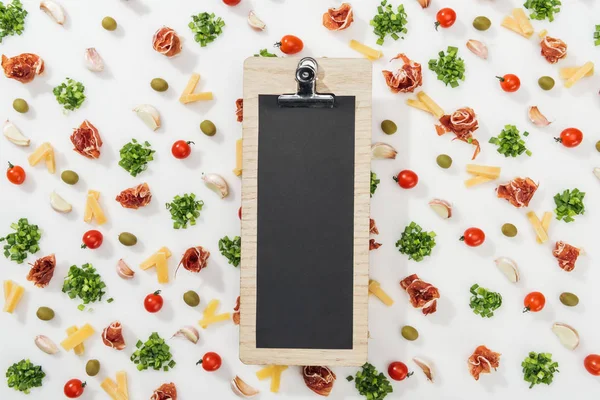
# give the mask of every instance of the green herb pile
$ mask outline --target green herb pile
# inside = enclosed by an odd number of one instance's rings
[[[172,358],[169,345],[166,344],[164,339],[163,339],[155,332],[153,332],[146,342],[139,341],[135,344],[137,349],[129,359],[136,364],[139,371],[146,370],[150,368],[157,370],[163,369],[164,371],[168,371],[174,367],[177,363]]]
[[[359,393],[364,396],[369,400],[380,400],[385,398],[388,394],[393,392],[393,388],[386,376],[382,373],[378,373],[374,366],[367,362],[362,366],[362,370],[357,371],[355,377],[349,376],[345,379],[349,381],[355,380],[355,386]]]
[[[40,250],[39,244],[38,244],[41,237],[41,231],[36,224],[30,224],[26,218],[22,218],[16,223],[11,224],[11,229],[17,231],[0,238],[0,242],[6,241],[4,248],[4,253],[5,257],[17,262],[18,264],[22,264],[27,257],[29,253],[33,254]]]
[[[156,152],[151,149],[150,143],[146,141],[142,144],[138,143],[136,139],[132,139],[132,141],[126,144],[121,148],[120,153],[121,160],[119,161],[119,165],[127,171],[134,177],[147,169],[148,163],[154,159],[152,155]]]
[[[596,25],[595,27],[594,38],[594,44],[595,46],[599,46],[600,44],[600,25]]]
[[[442,51],[438,52],[439,58],[437,59],[430,59],[428,65],[430,70],[437,74],[437,79],[445,83],[446,86],[450,85],[453,88],[459,86],[459,80],[465,81],[465,67],[463,59],[457,56],[458,52],[458,48],[456,47],[448,46],[446,54]]]
[[[64,280],[62,292],[67,294],[72,299],[79,298],[84,302],[77,307],[81,311],[85,310],[85,305],[99,301],[101,301],[105,293],[106,284],[102,280],[101,276],[97,273],[95,268],[90,263],[84,265],[80,268],[75,265],[71,266],[67,275]]]
[[[494,315],[494,311],[502,305],[502,297],[499,293],[490,291],[487,289],[481,287],[477,284],[474,284],[470,289],[471,296],[470,301],[470,306],[474,313],[481,316],[483,318],[489,318]]]
[[[84,92],[86,87],[81,83],[70,78],[66,78],[66,80],[58,86],[53,89],[53,93],[55,96],[58,103],[63,106],[64,110],[74,110],[80,108],[86,98]]]
[[[506,125],[497,138],[496,136],[489,139],[489,142],[498,146],[497,152],[507,157],[516,157],[524,153],[531,157],[532,152],[526,148],[524,140],[521,137],[519,130],[513,125]],[[529,136],[528,132],[524,131],[522,136]]]
[[[557,0],[526,0],[523,6],[531,11],[530,18],[537,20],[543,20],[547,18],[550,22],[554,21],[554,14],[560,12],[561,1]]]
[[[525,381],[530,383],[530,390],[534,385],[543,383],[548,385],[552,383],[554,375],[554,373],[558,373],[558,362],[552,362],[552,355],[549,353],[540,353],[530,352],[527,358],[522,362],[521,366],[523,367],[524,379]]]
[[[370,197],[372,197],[376,191],[380,181],[381,180],[377,179],[377,175],[373,172],[371,172],[370,177]]]
[[[258,54],[254,54],[254,57],[277,57],[277,55],[269,52],[267,49],[261,49]]]
[[[568,223],[574,221],[574,216],[579,215],[583,215],[585,212],[585,207],[583,201],[586,193],[576,189],[571,190],[565,190],[562,194],[558,193],[554,196],[554,199],[556,206],[555,212],[557,220],[562,220]]]
[[[46,375],[43,371],[41,366],[37,366],[33,364],[28,360],[23,359],[9,367],[6,373],[8,387],[26,394],[30,394],[30,389],[42,386],[42,380]]]
[[[239,236],[235,236],[232,241],[227,235],[219,240],[218,244],[219,250],[223,256],[227,258],[229,263],[233,265],[234,267],[238,267],[241,259],[241,239]]]
[[[16,35],[21,35],[24,30],[24,22],[28,12],[23,7],[21,1],[17,0],[14,0],[6,5],[0,1],[0,43],[2,43],[3,38]]]
[[[214,13],[203,12],[197,15],[192,15],[192,21],[188,25],[194,34],[195,41],[203,47],[207,46],[207,44],[212,42],[222,33],[222,29],[225,25],[225,23],[220,17],[216,18]]]
[[[396,242],[396,246],[402,254],[407,254],[409,258],[418,262],[422,261],[425,256],[429,256],[436,244],[435,239],[436,234],[433,232],[429,232],[423,231],[421,227],[413,221],[407,226],[405,228],[400,239]]]
[[[390,35],[394,40],[398,40],[400,35],[407,33],[407,15],[402,4],[397,7],[397,12],[394,12],[391,4],[387,4],[387,0],[383,0],[378,8],[378,12],[369,23],[373,28],[373,32],[380,38],[376,41],[378,45],[383,45],[386,36]]]
[[[188,223],[192,226],[196,225],[196,220],[199,216],[204,204],[203,200],[196,200],[196,195],[192,193],[179,196],[180,195],[175,196],[171,203],[166,203],[166,209],[170,211],[172,220],[174,221],[173,226],[174,229],[181,229],[179,228],[187,229]]]

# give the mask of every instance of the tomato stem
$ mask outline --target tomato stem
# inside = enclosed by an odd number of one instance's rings
[[[85,388],[87,384],[88,383],[84,381],[81,385],[82,388]]]
[[[80,248],[81,246],[81,249],[86,249],[87,247],[87,245],[85,244],[81,244]]]
[[[202,364],[203,360],[201,358],[198,362],[197,361],[195,365],[199,365]]]
[[[498,78],[500,82],[504,82],[505,80],[505,78],[504,77],[496,76],[497,80]]]
[[[9,168],[8,166],[8,170],[12,169],[14,166],[9,160],[8,164]]]
[[[407,374],[407,378],[410,378],[414,373],[414,371],[412,371]]]
[[[274,47],[278,47],[277,48],[281,47],[282,43],[283,42],[276,42],[274,45]]]
[[[161,292],[161,290],[158,290],[152,293],[155,295],[159,295]]]
[[[459,239],[459,241],[465,241],[465,236],[461,236]]]
[[[523,313],[527,313],[530,312],[530,307],[526,306],[528,307],[524,307],[523,312]]]
[[[196,144],[192,141],[188,141],[186,142],[189,146],[189,144],[194,144],[194,145]]]
[[[555,137],[554,139],[557,143],[561,143],[563,142],[562,138]]]
[[[396,182],[398,182],[398,177],[397,176],[393,176],[393,178],[392,179]]]
[[[436,32],[437,30],[438,32],[438,27],[441,25],[439,21],[438,23],[437,20],[434,24]]]

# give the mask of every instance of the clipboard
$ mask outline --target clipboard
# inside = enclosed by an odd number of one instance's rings
[[[240,325],[240,360],[246,364],[358,366],[367,361],[370,186],[372,65],[367,59],[303,58],[274,58],[252,57],[244,62],[244,109],[243,130]]]

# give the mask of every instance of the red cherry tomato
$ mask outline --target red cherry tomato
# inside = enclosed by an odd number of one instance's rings
[[[525,307],[523,312],[539,312],[544,308],[545,304],[545,297],[542,293],[538,292],[531,292],[525,297],[524,302]]]
[[[241,221],[242,218],[242,207],[240,207],[238,211],[238,216]]]
[[[229,6],[234,6],[240,3],[242,1],[240,0],[223,0],[223,3]]]
[[[512,74],[507,74],[502,77],[498,76],[495,77],[499,79],[501,88],[506,92],[516,92],[520,87],[520,80],[516,75]]]
[[[578,146],[582,142],[583,138],[583,133],[579,130],[575,128],[567,128],[561,132],[560,137],[554,139],[558,142],[563,144],[563,146],[570,148]]]
[[[408,373],[408,367],[404,363],[396,361],[391,363],[388,368],[388,374],[392,379],[397,381],[401,381],[411,376],[413,372]]]
[[[416,173],[410,170],[402,170],[397,176],[392,178],[398,183],[398,185],[405,189],[410,189],[416,186],[418,182],[418,177]]]
[[[86,384],[84,381],[82,384],[81,380],[77,379],[71,379],[65,384],[64,389],[64,393],[66,397],[71,398],[77,398],[81,396],[83,394]]]
[[[195,144],[194,142],[190,141],[178,140],[173,144],[172,149],[172,153],[175,158],[180,159],[184,159],[188,157],[191,153],[191,148],[190,144]]]
[[[102,245],[103,241],[103,237],[102,233],[96,230],[90,230],[84,234],[82,239],[83,243],[81,247],[82,248],[97,249]]]
[[[485,239],[485,234],[481,229],[477,228],[468,228],[464,233],[460,240],[465,242],[468,246],[473,247],[477,247],[484,243]]]
[[[197,362],[196,365],[201,364],[204,370],[211,372],[215,371],[219,369],[222,363],[221,357],[217,353],[213,352],[207,352],[202,359]]]
[[[436,15],[436,20],[435,25],[436,31],[439,26],[443,28],[449,28],[455,23],[456,19],[456,13],[453,9],[449,8],[440,9]]]
[[[595,376],[600,376],[600,355],[596,354],[589,354],[584,360],[584,366],[589,373]]]
[[[163,306],[163,299],[160,294],[161,290],[158,290],[146,296],[144,302],[144,306],[146,310],[151,313],[155,313],[161,310]]]
[[[8,165],[9,166],[7,170],[6,176],[10,182],[16,185],[20,185],[24,182],[26,178],[26,174],[22,167],[18,166],[15,166],[9,162]]]
[[[280,48],[281,51],[286,54],[295,54],[299,52],[303,49],[303,44],[302,40],[295,36],[291,35],[286,35],[282,37],[281,41],[276,43],[275,46]]]

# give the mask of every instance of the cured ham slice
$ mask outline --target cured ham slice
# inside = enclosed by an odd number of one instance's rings
[[[235,325],[239,325],[240,323],[240,296],[238,296],[236,300],[236,303],[234,308],[234,312],[232,316],[233,321]]]
[[[323,25],[329,30],[335,31],[347,29],[353,22],[353,13],[352,6],[348,3],[342,3],[340,7],[336,8],[330,8],[327,12],[323,14]]]
[[[559,267],[565,271],[568,272],[572,271],[575,267],[575,264],[582,251],[578,248],[573,246],[562,241],[558,241],[555,245],[553,252],[554,257],[558,260]]]
[[[459,140],[476,146],[476,148],[472,158],[474,160],[480,152],[481,149],[478,140],[473,137],[473,133],[479,128],[477,118],[474,110],[468,107],[464,107],[457,110],[450,115],[443,115],[439,120],[441,125],[436,125],[437,134],[440,136],[450,132],[454,133],[456,136],[453,140]]]
[[[126,346],[124,338],[122,332],[122,324],[118,321],[114,321],[116,322],[111,323],[108,327],[103,330],[102,337],[103,343],[107,346],[113,348],[117,350],[123,350]]]
[[[87,120],[85,120],[80,126],[79,128],[75,129],[70,138],[74,146],[74,151],[90,159],[96,159],[100,157],[100,148],[103,144],[103,143],[100,137],[98,129]]]
[[[304,366],[302,370],[304,381],[308,388],[317,394],[325,397],[329,396],[337,376],[327,366]]]
[[[171,28],[167,27],[163,27],[156,31],[153,37],[153,46],[154,50],[168,57],[173,57],[181,52],[182,48],[181,41],[179,37],[176,32]]]
[[[193,272],[199,272],[207,266],[207,261],[210,256],[210,252],[206,249],[201,246],[197,246],[188,249],[184,254],[178,266],[182,266],[187,270]]]
[[[373,250],[377,249],[382,246],[382,244],[375,241],[375,239],[370,239],[369,242],[369,250]]]
[[[434,313],[437,308],[437,301],[440,297],[439,290],[429,283],[422,280],[415,273],[405,278],[400,282],[400,286],[406,291],[410,298],[411,305],[415,308],[421,309],[423,314],[426,315]]]
[[[475,380],[479,380],[480,374],[485,373],[491,373],[492,367],[495,371],[499,366],[499,361],[501,354],[494,352],[483,345],[479,345],[475,350],[468,360],[469,371]]]
[[[37,260],[36,260],[34,264],[29,264],[33,266],[32,267],[27,276],[27,280],[33,282],[35,286],[42,288],[46,287],[52,279],[56,264],[55,254],[51,254],[51,255],[43,257]]]
[[[422,75],[421,64],[411,61],[405,54],[400,53],[390,61],[400,58],[404,63],[402,67],[395,72],[384,70],[382,72],[388,86],[393,93],[403,92],[404,93],[412,93],[418,87],[422,85]]]
[[[236,112],[235,110],[236,117],[238,122],[243,122],[243,100],[242,98],[240,98],[235,101],[236,106]]]
[[[176,387],[174,383],[167,383],[162,385],[157,389],[153,393],[150,400],[177,400],[177,392]]]
[[[557,63],[561,59],[565,58],[567,54],[567,44],[563,41],[559,39],[548,36],[545,36],[540,43],[541,49],[541,54],[548,62],[552,64]]]
[[[6,77],[17,80],[22,83],[28,83],[34,80],[35,76],[44,72],[44,62],[38,55],[31,53],[25,53],[9,58],[2,54],[1,65],[4,71]]]
[[[123,190],[116,198],[116,201],[120,203],[124,208],[137,209],[145,206],[149,204],[152,198],[152,195],[149,187],[147,183],[143,183],[135,187]]]
[[[370,234],[375,234],[375,235],[379,234],[379,232],[374,219],[371,218],[370,221],[370,227],[369,225]]]
[[[538,188],[538,186],[534,181],[529,178],[516,178],[505,184],[497,186],[497,197],[508,200],[513,206],[518,208],[527,207],[530,201]]]

